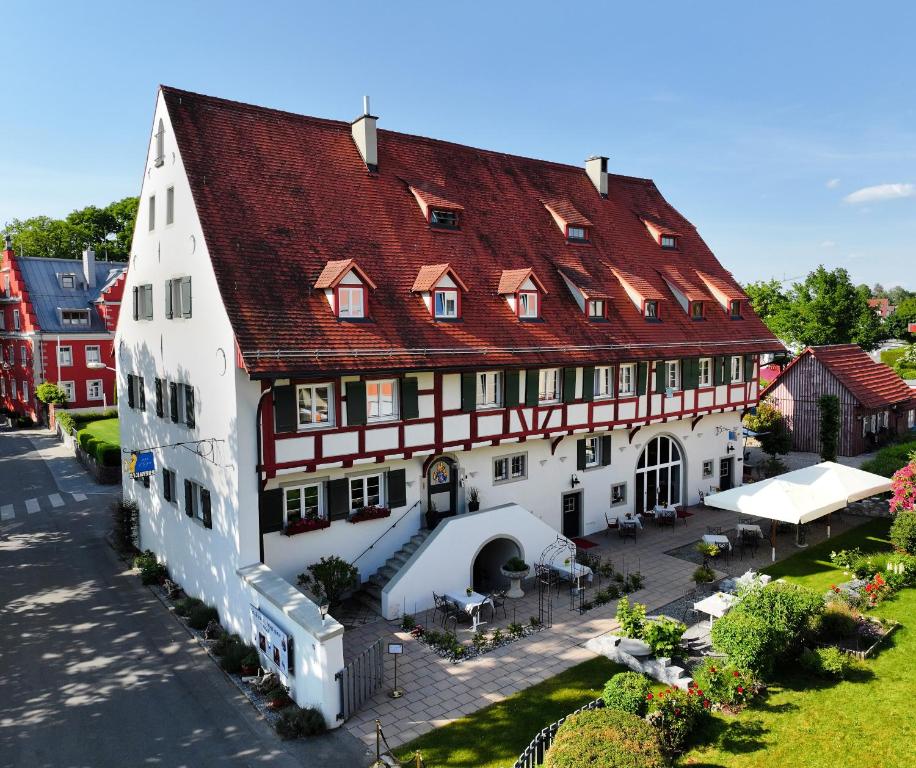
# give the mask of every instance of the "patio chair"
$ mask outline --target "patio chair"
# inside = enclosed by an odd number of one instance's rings
[[[699,502],[701,506],[704,504],[704,499],[707,494],[706,492],[702,490],[698,490]]]
[[[712,535],[721,535],[723,531],[721,526],[707,526],[707,534]]]
[[[638,526],[635,522],[627,523],[625,522],[618,527],[618,533],[621,538],[629,537],[635,541],[638,530]]]
[[[610,519],[607,512],[604,513],[606,522],[606,526],[605,535],[607,536],[610,531],[619,529],[619,522],[617,518]]]
[[[756,557],[759,550],[760,538],[753,531],[741,530],[739,542],[740,550],[740,555],[742,560],[746,550],[750,550],[751,554]]]
[[[433,620],[436,621],[436,616],[441,614],[441,621],[444,625],[448,612],[447,602],[443,596],[438,594],[433,590],[434,604],[434,613]]]
[[[507,598],[507,594],[505,590],[498,590],[487,595],[491,602],[491,621],[495,619],[497,609],[501,609],[505,618],[507,618],[506,602]]]

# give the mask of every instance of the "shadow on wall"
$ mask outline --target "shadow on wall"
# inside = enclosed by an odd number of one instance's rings
[[[507,538],[497,538],[490,541],[483,546],[473,561],[472,578],[472,586],[475,591],[484,594],[500,589],[508,585],[508,579],[502,575],[501,569],[510,558],[517,557],[522,557],[521,549],[515,541]]]

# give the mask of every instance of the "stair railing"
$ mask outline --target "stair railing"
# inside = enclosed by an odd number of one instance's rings
[[[415,508],[421,504],[421,500],[418,500],[412,505],[393,523],[374,541],[350,563],[355,566],[359,559],[369,552],[371,550],[392,530],[396,527],[401,520],[405,517]]]

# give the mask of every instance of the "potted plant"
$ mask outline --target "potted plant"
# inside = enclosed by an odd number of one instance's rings
[[[246,677],[255,676],[258,672],[260,665],[260,660],[256,651],[250,651],[241,661],[241,675]]]
[[[469,586],[467,586],[465,592],[466,590],[466,594],[469,598],[473,593],[473,588]]]
[[[696,568],[693,574],[693,579],[697,585],[714,581],[715,575],[712,569],[708,565],[704,564]]]
[[[357,568],[348,562],[337,556],[321,557],[320,562],[309,565],[306,573],[299,574],[297,580],[298,584],[309,589],[317,597],[325,597],[331,607],[337,606],[346,595],[359,586],[360,581]]]
[[[363,507],[349,517],[347,522],[354,523],[388,517],[392,514],[389,508],[374,506],[369,506]]]
[[[515,599],[523,597],[524,593],[521,587],[521,581],[529,575],[530,568],[522,558],[516,556],[509,559],[501,568],[501,573],[510,580],[510,588],[506,596],[510,598]]]
[[[468,511],[472,513],[478,511],[480,507],[479,492],[476,487],[469,487],[467,491],[468,507]]]

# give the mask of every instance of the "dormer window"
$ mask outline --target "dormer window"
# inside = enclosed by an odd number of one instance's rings
[[[668,235],[662,234],[660,237],[660,244],[663,249],[668,249],[670,250],[677,249],[678,245],[678,238],[673,235]]]
[[[605,319],[605,301],[600,299],[592,299],[587,301],[587,316],[591,319]]]
[[[71,273],[69,274],[64,274],[60,275],[60,281],[62,289],[72,289],[76,288],[76,276]]]
[[[542,201],[547,210],[560,230],[564,233],[568,243],[580,244],[588,243],[591,225],[591,221],[581,214],[567,198],[551,198]]]
[[[368,288],[375,289],[375,285],[353,259],[327,262],[315,283],[315,288],[323,291],[328,302],[337,317],[346,320],[356,320],[368,318]]]
[[[88,326],[90,321],[89,314],[89,310],[61,310],[61,321],[63,325],[70,326]]]
[[[547,293],[546,289],[530,268],[520,268],[522,269],[503,270],[497,291],[501,295],[505,297],[510,308],[518,318],[530,320],[539,318],[541,313],[541,296]]]
[[[741,301],[737,299],[733,299],[729,301],[729,314],[731,319],[741,319]]]
[[[459,220],[457,211],[444,209],[430,208],[429,223],[432,227],[447,229],[459,229]]]
[[[461,292],[467,292],[467,287],[451,268],[449,264],[424,265],[420,268],[411,290],[415,293],[419,293],[427,309],[435,320],[458,320],[461,315]]]
[[[589,231],[587,227],[579,226],[567,226],[567,240],[572,243],[587,243],[589,239]]]
[[[352,286],[340,285],[337,289],[337,295],[338,317],[345,319],[361,319],[365,318],[365,288],[362,286]]]
[[[539,296],[537,291],[519,291],[518,296],[518,317],[525,319],[534,319],[539,317]]]
[[[704,306],[702,301],[692,301],[690,305],[691,319],[694,320],[704,320]]]
[[[655,300],[646,300],[644,307],[644,315],[647,320],[659,320],[658,306],[658,302]]]
[[[438,319],[454,319],[458,317],[458,289],[438,289],[434,291],[434,316]]]

